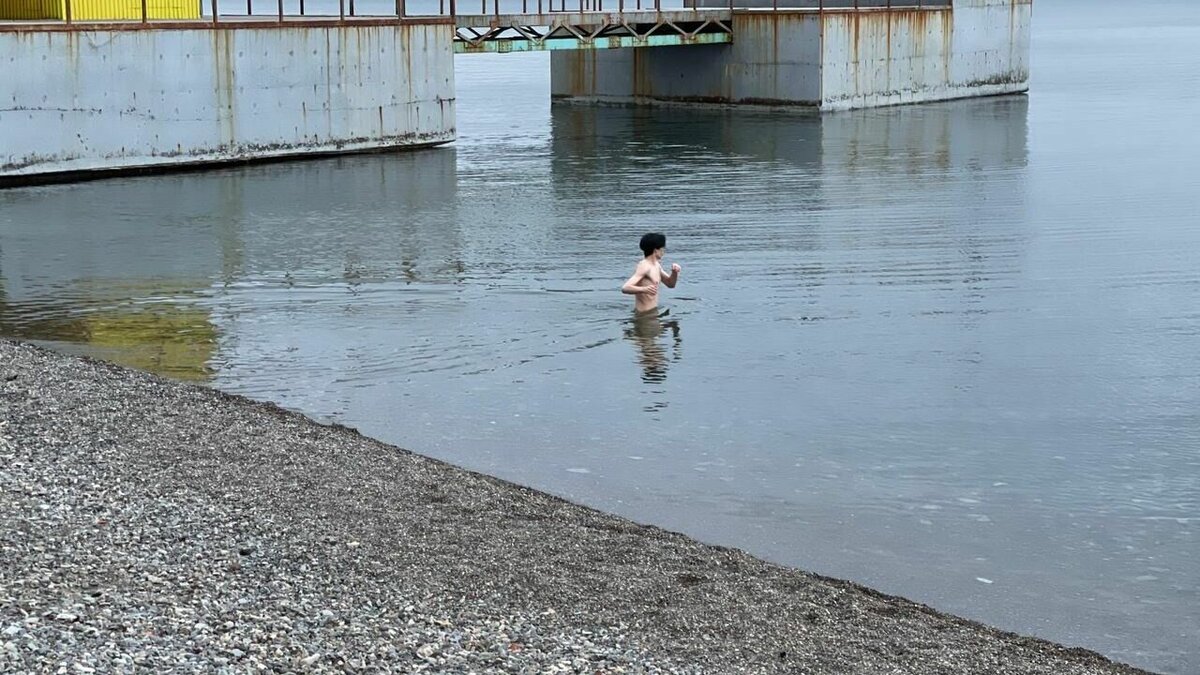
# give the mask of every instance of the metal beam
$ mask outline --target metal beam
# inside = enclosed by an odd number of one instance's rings
[[[518,25],[540,26],[563,25],[611,25],[649,23],[664,21],[680,23],[714,20],[729,21],[734,13],[727,8],[720,9],[695,9],[665,10],[658,12],[651,10],[626,10],[622,12],[565,12],[517,14],[459,14],[455,16],[457,25],[477,27]]]
[[[600,37],[587,41],[574,38],[552,38],[541,41],[510,39],[487,40],[474,45],[464,41],[455,41],[454,52],[458,54],[525,52],[532,51],[577,50],[614,49],[637,47],[657,47],[720,44],[729,44],[733,42],[733,36],[728,33],[704,33],[689,37],[678,34],[657,34],[640,38],[635,36],[622,36]]]

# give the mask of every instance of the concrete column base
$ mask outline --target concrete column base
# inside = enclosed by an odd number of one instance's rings
[[[803,10],[772,12],[749,9],[734,13],[732,45],[554,53],[551,57],[553,98],[581,102],[722,104],[840,110],[1025,92],[1028,88],[1032,0],[955,0],[953,7],[922,9]]]
[[[308,25],[237,28],[210,27],[146,29],[0,30],[0,62],[6,63],[5,90],[12,102],[0,108],[0,184],[84,178],[93,173],[136,172],[194,165],[424,146],[455,140],[453,28],[450,24],[378,24],[370,25]]]

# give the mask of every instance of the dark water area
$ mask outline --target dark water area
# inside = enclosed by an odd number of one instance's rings
[[[729,110],[551,107],[545,55],[458,56],[459,142],[433,150],[0,191],[0,333],[265,399],[417,451],[783,563],[857,581],[998,626],[1092,649],[1157,671],[1200,672],[1200,169],[1200,4],[1162,0],[1138,4],[1041,0],[1035,7],[1031,95],[815,116]],[[684,267],[678,288],[661,293],[668,316],[636,323],[620,286],[637,261],[637,239],[648,229],[668,234],[667,259]]]

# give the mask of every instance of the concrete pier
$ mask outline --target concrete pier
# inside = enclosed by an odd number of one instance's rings
[[[452,141],[455,137],[453,26],[447,22],[376,22],[349,24],[210,26],[197,22],[186,28],[110,24],[87,29],[35,30],[0,30],[0,62],[5,64],[4,102],[0,103],[0,183],[28,181],[32,178],[193,164],[430,145]]]
[[[1033,0],[954,0],[949,6],[912,8],[869,7],[857,9],[737,10],[732,19],[733,44],[658,50],[639,49],[610,52],[573,52],[552,54],[552,96],[562,101],[635,103],[678,102],[802,106],[825,111],[1023,92],[1028,88],[1030,29]]]
[[[740,0],[738,10],[719,0],[692,0],[698,7],[667,11],[631,9],[614,13],[591,7],[578,13],[408,16],[399,5],[395,17],[309,17],[279,16],[187,21],[113,21],[106,23],[0,23],[0,59],[7,73],[0,104],[0,185],[201,164],[435,145],[455,139],[454,54],[460,52],[555,50],[551,58],[551,94],[562,101],[635,103],[674,102],[799,107],[836,110],[1021,92],[1027,90],[1032,0],[920,0],[916,6],[896,7],[907,0],[858,0],[830,8],[827,0],[803,8],[779,8],[777,0]]]

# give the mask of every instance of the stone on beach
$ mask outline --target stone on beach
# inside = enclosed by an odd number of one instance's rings
[[[458,468],[265,404],[11,341],[0,344],[0,672],[244,672],[253,670],[406,672],[795,673],[1142,673],[1093,653],[993,629],[857,585],[768,563],[746,554],[588,509],[539,492]]]

